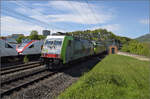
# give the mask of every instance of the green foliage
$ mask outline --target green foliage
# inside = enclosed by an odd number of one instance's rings
[[[24,60],[24,64],[25,63],[29,62],[29,58],[26,56],[25,55],[23,62]]]
[[[43,35],[38,35],[38,38],[39,40],[44,39],[47,37]]]
[[[68,32],[68,35],[73,35],[79,37],[79,36],[85,38],[86,39],[95,40],[99,41],[97,40],[105,40],[109,38],[113,38],[115,35],[111,32],[109,32],[105,29],[98,29],[94,30],[90,30],[80,31]]]
[[[138,60],[130,57],[118,55],[109,55],[103,60],[99,63],[89,72],[84,75],[75,83],[70,87],[63,92],[58,98],[59,99],[149,99],[150,97],[150,93],[149,95],[150,89],[149,85],[150,79],[149,81],[150,74],[150,70],[149,72],[150,66],[149,68],[150,63],[148,62]]]
[[[116,36],[116,39],[119,40],[121,44],[128,44],[131,40],[132,42],[132,39],[125,37]]]
[[[26,39],[37,40],[41,40],[46,38],[46,36],[40,35],[38,35],[38,32],[34,30],[30,33],[30,36],[21,36],[23,35],[20,36],[16,39],[18,43],[21,43],[22,39]]]
[[[141,43],[135,40],[130,41],[128,44],[124,44],[121,50],[121,51],[128,52],[135,54],[143,55],[148,56],[150,56],[150,49],[148,43],[147,44],[145,43]]]
[[[21,43],[22,39],[27,38],[25,36],[21,35],[16,39],[17,43]]]
[[[112,40],[112,39],[118,41],[118,43],[125,44],[132,40],[132,39],[125,37],[116,36],[114,33],[110,32],[105,29],[97,29],[95,30],[91,30],[79,31],[69,32],[66,34],[71,35],[72,35],[76,37],[80,37],[86,39],[99,41]]]
[[[38,35],[38,32],[34,30],[33,30],[30,35],[29,38],[32,40],[39,40],[47,38],[46,37],[42,35]]]
[[[29,38],[32,40],[39,40],[38,36],[38,32],[34,30],[32,31],[31,32]]]

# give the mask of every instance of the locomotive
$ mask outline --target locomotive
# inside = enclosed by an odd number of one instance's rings
[[[45,41],[42,49],[41,56],[42,60],[46,67],[46,68],[51,69],[59,69],[63,67],[64,65],[65,64],[70,63],[74,61],[79,60],[79,59],[91,56],[102,53],[103,52],[106,50],[104,44],[96,43],[97,42],[92,42],[88,40],[80,39],[78,39],[72,36],[62,35],[52,35],[47,37]]]

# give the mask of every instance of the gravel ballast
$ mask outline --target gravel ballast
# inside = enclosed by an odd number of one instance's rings
[[[47,78],[45,78],[45,79],[28,86],[28,87],[22,89],[17,92],[12,93],[11,95],[5,96],[4,95],[3,99],[53,99],[55,98],[62,92],[71,85],[77,81],[79,77],[83,75],[85,73],[92,69],[102,58],[95,57],[91,57],[93,58],[90,58],[81,62],[76,63],[71,65],[71,68],[68,68],[63,70],[58,73]]]

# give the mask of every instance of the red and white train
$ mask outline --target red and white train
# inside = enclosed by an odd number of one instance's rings
[[[41,54],[41,50],[44,42],[43,40],[30,40],[32,41],[27,41],[22,43],[17,46],[16,45],[16,49],[19,55],[28,55]]]
[[[0,51],[1,63],[4,63],[15,62],[15,60],[20,60],[22,61],[24,57],[24,56],[28,56],[28,58],[32,60],[40,58],[41,54],[41,50],[44,42],[43,40],[32,40],[24,42],[18,45],[10,44],[12,43],[7,42],[7,40],[0,39]]]

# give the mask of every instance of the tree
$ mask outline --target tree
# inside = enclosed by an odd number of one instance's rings
[[[38,38],[39,40],[44,39],[47,37],[43,35],[38,35]]]
[[[28,63],[29,61],[29,60],[28,56],[25,56],[23,60],[25,62],[23,63]]]
[[[32,40],[39,40],[38,36],[38,32],[36,30],[32,30],[34,31],[31,31],[29,38]]]
[[[19,43],[23,42],[22,41],[22,39],[27,38],[25,36],[21,35],[15,40]]]

